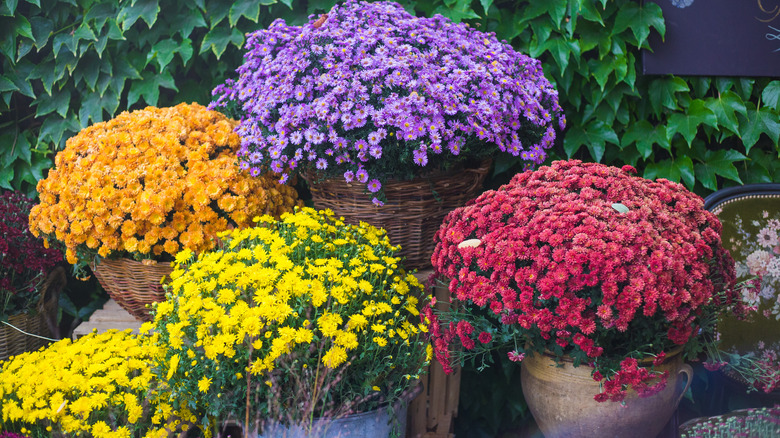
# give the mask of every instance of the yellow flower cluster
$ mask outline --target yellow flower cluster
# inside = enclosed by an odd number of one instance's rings
[[[75,265],[81,257],[107,256],[127,253],[136,258],[158,258],[164,254],[174,255],[183,248],[198,252],[212,248],[217,233],[232,226],[241,227],[251,224],[250,219],[259,214],[279,215],[299,204],[295,190],[291,187],[278,184],[269,174],[254,178],[238,167],[236,153],[240,145],[240,138],[233,130],[237,122],[195,103],[166,108],[149,107],[133,112],[124,112],[112,120],[92,125],[68,140],[65,149],[56,156],[55,166],[37,186],[41,203],[30,212],[30,228],[36,236],[44,235],[65,243],[67,260]]]
[[[167,437],[171,431],[185,429],[185,423],[194,423],[193,414],[185,409],[177,411],[165,401],[167,396],[157,384],[158,380],[149,369],[152,357],[161,351],[144,337],[133,336],[129,330],[124,332],[111,331],[101,334],[90,334],[74,342],[64,339],[38,351],[25,353],[0,363],[0,403],[2,415],[0,431],[4,422],[24,423],[31,426],[46,427],[69,436],[88,436],[96,438]]]
[[[197,375],[204,383],[178,396],[208,402],[217,395],[235,390],[240,401],[248,378],[263,381],[270,378],[277,367],[283,366],[287,377],[291,372],[306,389],[293,385],[277,388],[269,380],[257,390],[277,391],[278,400],[296,398],[295,392],[316,392],[316,377],[345,365],[356,372],[344,372],[330,390],[334,394],[369,393],[378,385],[391,388],[402,386],[424,367],[426,352],[418,310],[418,298],[422,293],[422,287],[414,276],[405,272],[384,232],[365,223],[358,226],[346,225],[329,211],[322,212],[303,207],[294,214],[283,214],[279,222],[268,215],[258,219],[257,227],[220,233],[224,243],[216,250],[195,255],[187,250],[177,255],[166,301],[155,304],[154,322],[149,326],[170,349],[160,366],[169,370],[171,388],[184,388],[188,385],[174,383],[177,379]]]

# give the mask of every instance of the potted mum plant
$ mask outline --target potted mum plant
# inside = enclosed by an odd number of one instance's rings
[[[532,413],[545,436],[656,436],[670,417],[683,394],[677,392],[685,374],[690,385],[691,368],[682,361],[698,357],[720,311],[744,311],[737,295],[733,260],[720,242],[720,224],[713,214],[703,209],[703,200],[680,185],[663,179],[652,181],[631,175],[636,171],[629,166],[618,168],[572,160],[554,162],[551,166],[521,173],[497,190],[484,193],[473,202],[449,214],[437,234],[433,263],[436,275],[448,281],[454,303],[462,304],[443,314],[426,309],[437,359],[447,368],[456,345],[465,356],[501,347],[510,360],[523,364],[521,376],[524,395]]]
[[[65,285],[64,269],[57,266],[62,260],[62,254],[60,250],[48,247],[43,240],[32,235],[29,229],[28,215],[35,202],[20,193],[12,191],[1,191],[0,196],[0,361],[17,354],[39,348],[49,338],[58,334],[56,322],[56,310],[59,293]]]
[[[166,347],[152,344],[148,337],[133,334],[128,330],[121,332],[110,330],[103,333],[91,333],[76,340],[63,339],[37,351],[24,353],[0,364],[0,430],[25,433],[32,437],[129,437],[162,438],[183,435],[192,425],[194,413],[187,408],[173,409],[170,403],[164,376],[154,375],[150,369],[153,359]]]
[[[421,322],[417,305],[422,289],[414,276],[405,272],[397,253],[398,248],[391,245],[383,231],[367,224],[346,225],[331,213],[305,208],[283,215],[279,221],[264,215],[256,227],[223,232],[220,248],[197,255],[187,249],[177,255],[166,301],[154,304],[154,321],[147,326],[158,344],[167,346],[153,370],[157,375],[166,375],[174,406],[189,406],[198,411],[204,430],[232,420],[244,424],[244,436],[299,436],[379,437],[390,434],[395,419],[397,430],[404,431],[405,407],[402,398],[407,401],[432,353],[421,336],[426,327]]]
[[[297,204],[297,193],[292,187],[276,184],[273,177],[260,173],[257,169],[247,172],[238,167],[235,154],[239,148],[239,138],[234,132],[235,122],[198,104],[181,104],[168,108],[148,107],[142,110],[123,113],[110,121],[94,124],[69,139],[64,150],[57,154],[54,168],[37,185],[41,202],[30,211],[30,228],[35,235],[62,242],[67,260],[79,270],[89,264],[102,285],[117,302],[137,318],[148,319],[148,303],[162,299],[161,278],[170,272],[170,262],[179,250],[188,249],[197,252],[213,248],[218,232],[228,228],[246,226],[258,214],[280,215]]]
[[[429,242],[447,212],[478,194],[492,158],[501,155],[530,164],[542,163],[555,138],[555,126],[563,128],[564,119],[556,91],[543,75],[540,62],[516,51],[507,43],[498,41],[494,34],[481,32],[462,23],[457,25],[439,14],[432,18],[414,17],[398,3],[348,0],[300,27],[288,25],[281,19],[247,37],[245,63],[237,69],[238,76],[215,89],[212,106],[238,119],[242,145],[237,153],[242,167],[255,170],[267,166],[282,175],[281,182],[298,173],[309,181],[315,207],[332,209],[350,222],[366,221],[386,229],[394,243],[401,244],[409,266],[429,266],[432,247]]]

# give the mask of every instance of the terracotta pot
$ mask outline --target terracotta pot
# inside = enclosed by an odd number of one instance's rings
[[[529,355],[522,361],[521,380],[523,393],[530,410],[545,438],[562,437],[594,438],[629,437],[643,437],[654,438],[659,434],[674,412],[692,380],[693,372],[690,366],[683,363],[681,355],[677,354],[668,359],[656,370],[669,372],[668,382],[664,390],[650,397],[640,398],[631,390],[623,403],[609,401],[601,403],[595,401],[593,397],[600,392],[599,383],[594,381],[591,376],[592,368],[585,365],[574,367],[571,361],[563,361],[563,367],[557,366],[553,358],[545,355]],[[684,375],[688,379],[683,385]]]

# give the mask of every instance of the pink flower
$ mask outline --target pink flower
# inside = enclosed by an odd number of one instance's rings
[[[513,351],[508,352],[508,357],[510,361],[515,362],[521,362],[525,357],[525,353],[519,353],[515,350]]]

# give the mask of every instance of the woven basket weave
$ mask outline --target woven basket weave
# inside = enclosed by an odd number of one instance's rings
[[[164,277],[168,277],[173,269],[169,263],[156,263],[148,265],[128,258],[103,259],[96,265],[91,266],[93,272],[101,285],[112,299],[138,320],[145,321],[151,321],[150,309],[149,305],[154,302],[159,302],[165,300],[165,293],[161,283]]]
[[[16,329],[0,323],[0,361],[28,351],[34,351],[47,344],[49,341],[34,336],[30,336],[20,331],[47,338],[57,337],[56,319],[59,296],[67,281],[63,267],[57,267],[49,273],[48,277],[41,286],[41,295],[35,314],[18,314],[10,316],[7,322]]]
[[[311,175],[306,175],[315,209],[332,209],[337,216],[343,216],[347,223],[356,224],[363,221],[385,229],[392,245],[401,245],[401,255],[406,258],[404,266],[408,269],[423,269],[430,266],[434,245],[433,238],[444,218],[450,211],[461,206],[478,195],[492,163],[485,161],[476,168],[470,168],[418,178],[409,181],[391,180],[383,183],[383,187],[387,200],[382,207],[374,205],[365,190],[365,184],[348,184],[342,178],[318,179]]]

